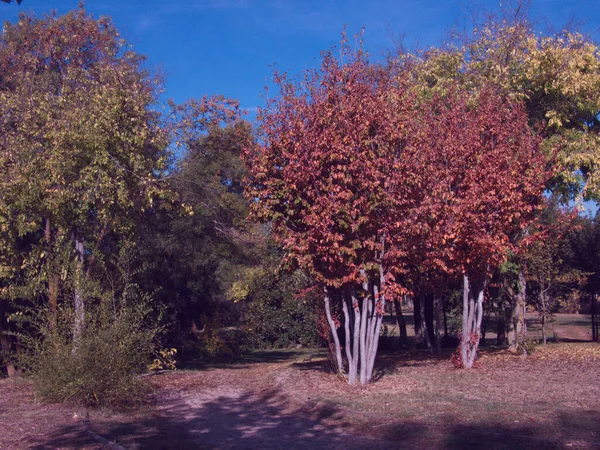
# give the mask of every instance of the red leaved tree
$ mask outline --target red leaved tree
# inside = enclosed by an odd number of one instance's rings
[[[290,80],[285,75],[274,74],[281,93],[259,114],[262,144],[247,150],[245,156],[250,172],[246,192],[254,201],[254,215],[272,223],[273,232],[292,260],[310,273],[323,292],[326,313],[335,346],[338,372],[344,373],[342,350],[337,331],[342,313],[349,384],[368,383],[372,377],[382,321],[385,294],[393,294],[393,273],[399,269],[387,252],[389,217],[399,203],[391,200],[395,166],[404,146],[402,134],[409,110],[401,100],[403,90],[388,70],[370,63],[363,51],[354,52],[343,44],[339,61],[329,53],[324,53],[320,70],[309,72],[300,80]]]
[[[421,264],[447,273],[462,274],[464,287],[463,298],[463,321],[460,353],[462,366],[471,368],[476,357],[480,337],[484,296],[490,271],[504,260],[509,250],[514,250],[511,237],[525,229],[534,219],[536,210],[542,205],[544,187],[549,175],[546,170],[547,156],[540,150],[539,141],[531,132],[524,109],[521,104],[502,97],[489,85],[474,95],[460,88],[444,96],[434,96],[420,105],[416,124],[422,130],[411,134],[416,138],[411,144],[420,147],[424,182],[427,192],[425,199],[415,210],[415,220],[423,226],[422,238]]]

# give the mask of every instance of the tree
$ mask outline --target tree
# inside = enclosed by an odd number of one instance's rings
[[[491,83],[501,90],[506,97],[524,101],[530,127],[543,139],[542,146],[551,157],[548,162],[554,169],[554,175],[546,187],[566,199],[598,199],[599,186],[597,169],[600,156],[600,123],[598,119],[600,108],[596,97],[600,84],[600,54],[597,46],[588,38],[573,30],[564,30],[559,33],[537,33],[528,18],[527,2],[519,1],[503,10],[500,15],[488,15],[483,22],[473,19],[473,32],[458,38],[444,47],[413,55],[402,53],[399,58],[412,66],[415,93],[426,97],[434,93],[445,93],[455,82],[476,89]],[[513,312],[510,320],[509,345],[516,350],[518,346],[518,336],[522,336],[525,329],[526,281],[523,264],[517,255],[513,255],[516,263],[514,280],[506,279],[504,284],[511,300]],[[512,237],[516,244],[527,236],[517,234]]]
[[[349,384],[368,383],[372,378],[384,308],[385,298],[391,299],[395,296],[393,280],[398,253],[389,249],[388,223],[393,211],[399,216],[406,194],[393,201],[390,191],[401,192],[394,184],[404,185],[392,173],[402,171],[403,125],[408,116],[402,88],[385,68],[370,64],[362,50],[353,53],[344,43],[339,61],[330,53],[324,53],[320,70],[306,73],[303,79],[294,81],[276,72],[274,79],[281,91],[259,115],[261,144],[247,149],[245,156],[249,170],[247,196],[254,201],[252,205],[255,217],[272,223],[273,234],[288,253],[290,261],[309,273],[322,293],[327,319],[335,345],[335,358],[338,373],[344,372],[341,346],[336,328],[343,322]]]
[[[423,100],[416,115],[420,129],[410,134],[416,137],[414,145],[420,149],[419,157],[422,161],[419,176],[427,193],[424,201],[413,210],[413,215],[421,227],[419,265],[434,273],[461,274],[463,279],[463,322],[461,346],[461,360],[464,367],[471,368],[476,356],[480,338],[484,296],[491,271],[504,261],[509,250],[516,248],[510,237],[522,231],[531,223],[542,202],[542,194],[549,174],[546,170],[546,155],[540,150],[539,141],[529,129],[526,112],[520,103],[505,97],[492,85],[473,92],[459,87]]]
[[[600,157],[599,120],[600,106],[596,95],[600,87],[600,51],[592,41],[580,33],[567,29],[555,34],[537,34],[527,16],[527,8],[522,4],[514,10],[510,10],[500,17],[489,17],[486,22],[475,28],[473,38],[469,39],[462,51],[465,56],[465,73],[476,83],[491,82],[503,89],[506,93],[524,101],[530,123],[543,138],[545,148],[554,146],[560,149],[554,162],[557,168],[556,176],[551,187],[564,195],[597,199],[600,187],[596,165]]]
[[[598,199],[599,185],[597,169],[600,156],[600,148],[598,115],[600,111],[600,106],[597,101],[597,93],[600,86],[600,54],[597,46],[580,33],[567,30],[552,35],[536,33],[527,17],[527,9],[523,3],[513,10],[509,10],[501,17],[489,17],[486,22],[475,28],[473,38],[469,39],[461,51],[465,56],[465,76],[475,83],[491,82],[502,88],[506,94],[524,100],[530,124],[543,139],[542,148],[558,150],[553,161],[555,175],[547,187],[567,199]],[[510,346],[516,350],[519,346],[519,338],[525,331],[524,314],[526,299],[526,277],[524,273],[524,262],[519,260],[518,279],[513,290],[514,321],[511,321]]]
[[[238,286],[241,290],[251,269],[258,265],[260,249],[267,235],[247,220],[249,205],[243,194],[242,184],[245,168],[240,156],[241,148],[253,141],[251,126],[240,118],[241,113],[237,102],[216,96],[189,101],[181,105],[172,105],[169,127],[180,158],[172,168],[169,179],[173,190],[178,194],[179,208],[147,211],[144,221],[140,223],[138,233],[142,257],[150,266],[140,282],[156,290],[156,299],[168,308],[180,328],[188,330],[194,326],[203,327],[199,320],[202,315],[211,320],[227,309],[240,310],[233,300],[240,300],[233,293]],[[234,312],[232,322],[240,315]]]
[[[600,272],[597,270],[600,263],[600,222],[598,214],[593,218],[579,218],[577,220],[579,227],[574,228],[569,235],[569,241],[570,265],[587,276],[582,290],[586,293],[590,303],[590,310],[592,318],[592,340],[597,342],[600,338],[599,330],[600,328],[599,322],[598,297],[600,290]]]
[[[71,301],[75,310],[74,339],[78,338],[85,323],[85,293],[82,287],[83,279],[91,275],[102,254],[111,251],[111,242],[130,233],[143,212],[152,208],[156,198],[171,196],[162,179],[168,160],[167,137],[153,109],[157,97],[158,81],[142,68],[144,58],[130,50],[107,17],[95,20],[81,8],[64,16],[49,15],[39,19],[24,13],[15,24],[5,24],[0,40],[0,118],[3,135],[0,143],[0,239],[4,286],[14,285],[18,262],[48,286],[48,298],[52,317],[56,315],[58,301],[67,291],[60,292],[60,286],[67,278],[74,286]],[[34,242],[25,250],[16,248],[17,238],[26,236]]]
[[[559,304],[561,299],[567,299],[570,293],[586,282],[585,274],[573,266],[568,256],[568,242],[567,238],[568,233],[576,228],[575,220],[576,212],[560,209],[556,203],[556,199],[550,199],[546,203],[538,225],[540,229],[534,242],[530,244],[524,252],[523,258],[528,284],[542,323],[542,339],[545,347],[547,341],[546,328],[547,322],[552,319],[552,314]]]

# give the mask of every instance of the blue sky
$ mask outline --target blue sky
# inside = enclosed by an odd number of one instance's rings
[[[165,74],[165,96],[179,102],[206,94],[219,94],[238,99],[242,105],[252,111],[263,103],[261,93],[271,74],[270,66],[276,62],[278,69],[295,73],[318,64],[320,51],[327,49],[339,42],[342,29],[346,25],[350,36],[365,26],[365,46],[376,57],[394,48],[396,41],[403,35],[405,45],[424,47],[440,44],[453,26],[463,24],[472,11],[498,9],[499,1],[474,2],[469,0],[459,1],[375,0],[369,1],[345,0],[86,0],[86,9],[96,16],[110,15],[125,39],[134,45],[136,51],[148,55],[150,66],[159,68]],[[579,20],[589,20],[583,29],[599,42],[600,0],[531,0],[531,15],[541,19],[540,26],[547,24],[559,27],[572,17]],[[40,15],[54,9],[60,14],[77,7],[78,0],[24,0],[21,5],[0,3],[0,21],[15,21],[20,11],[31,11]]]
[[[463,27],[475,11],[498,11],[500,1],[446,0],[418,1],[414,0],[94,0],[85,0],[86,10],[96,16],[110,15],[124,38],[134,46],[135,50],[148,56],[149,65],[160,70],[165,76],[165,99],[172,98],[177,102],[207,94],[221,94],[238,100],[250,113],[248,117],[252,121],[257,107],[263,104],[262,93],[271,76],[271,65],[276,64],[279,70],[297,74],[306,68],[318,66],[320,52],[338,44],[345,25],[350,36],[365,27],[365,47],[375,58],[393,49],[401,37],[408,48],[425,48],[441,44],[452,27]],[[538,21],[538,29],[560,29],[571,20],[583,22],[581,29],[600,43],[600,0],[531,0],[530,16]],[[39,16],[54,9],[61,14],[77,7],[79,0],[23,0],[22,5],[0,3],[0,22],[15,21],[20,11],[32,11]],[[596,211],[588,202],[585,209]]]

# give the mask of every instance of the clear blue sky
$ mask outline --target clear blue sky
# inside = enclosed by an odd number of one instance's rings
[[[179,102],[206,94],[219,94],[238,99],[243,107],[253,110],[262,103],[261,94],[271,74],[270,64],[277,63],[278,69],[297,73],[318,63],[320,51],[339,43],[342,28],[346,25],[350,36],[365,26],[365,45],[374,57],[394,48],[396,39],[404,35],[404,43],[410,47],[417,45],[422,48],[440,44],[454,25],[464,23],[472,11],[497,9],[499,1],[476,2],[471,0],[456,1],[380,0],[363,1],[353,0],[86,0],[86,9],[95,16],[110,15],[124,38],[134,45],[136,51],[148,55],[150,66],[159,67],[166,77],[165,96]],[[600,0],[531,0],[531,15],[541,19],[541,27],[550,24],[560,27],[571,18],[589,21],[582,29],[600,42]],[[0,21],[16,21],[19,11],[32,11],[39,16],[54,9],[60,14],[77,7],[78,0],[24,0],[19,7],[14,1],[10,4],[0,3]]]

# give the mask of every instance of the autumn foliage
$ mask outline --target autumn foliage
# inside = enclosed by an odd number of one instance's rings
[[[470,367],[476,353],[482,312],[483,293],[491,268],[500,263],[511,246],[511,236],[524,228],[532,220],[547,180],[546,159],[529,127],[523,105],[504,97],[491,85],[473,93],[457,85],[445,93],[418,98],[410,88],[408,72],[371,64],[361,50],[355,53],[343,46],[340,61],[325,53],[320,71],[312,72],[296,83],[277,73],[274,79],[282,91],[261,114],[262,144],[245,152],[251,171],[248,194],[253,199],[255,216],[273,223],[273,231],[294,262],[311,273],[324,292],[326,305],[335,300],[337,312],[342,310],[349,383],[354,383],[359,369],[361,384],[371,380],[384,299],[390,300],[414,286],[413,280],[423,271],[465,276],[465,318],[463,358]],[[329,320],[333,337],[337,339],[337,323],[334,316]],[[338,371],[344,371],[338,342]]]

